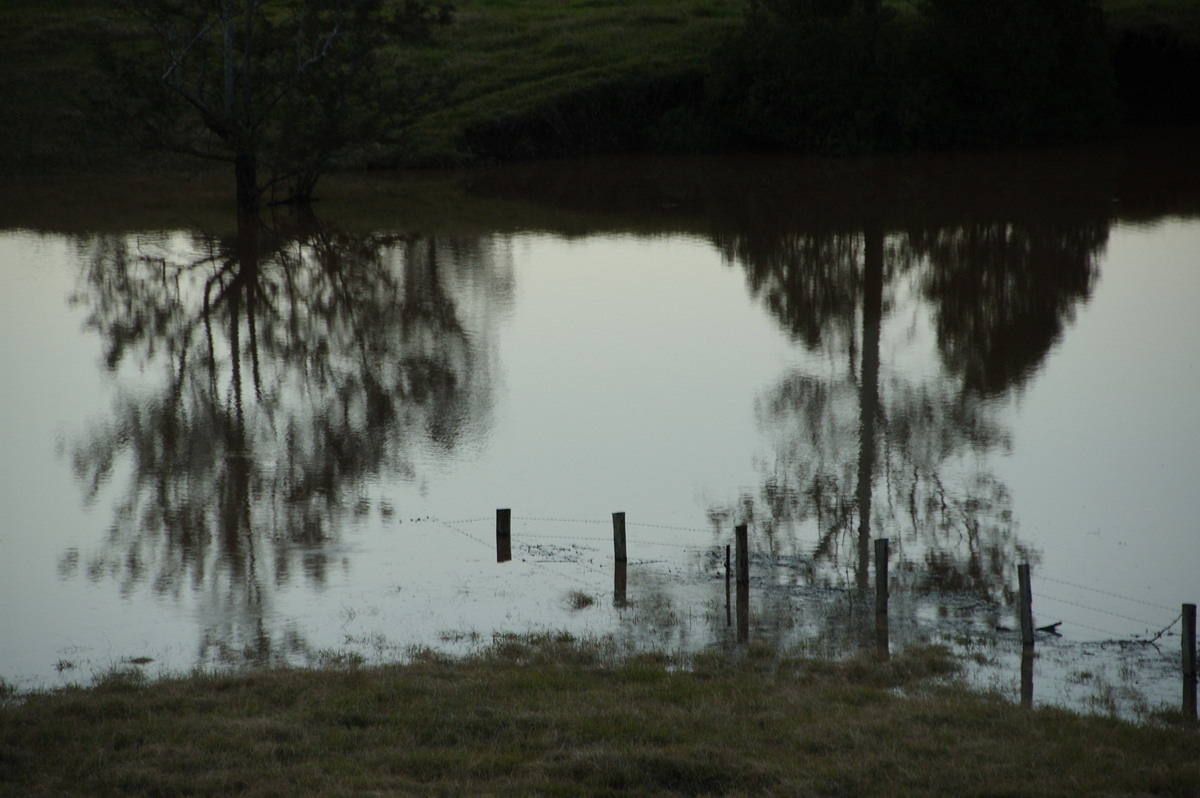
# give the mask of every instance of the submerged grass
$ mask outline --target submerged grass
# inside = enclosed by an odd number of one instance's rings
[[[428,650],[401,666],[198,675],[149,685],[127,671],[109,675],[94,686],[33,695],[0,707],[0,793],[15,795],[458,795],[872,795],[909,796],[1196,795],[1200,787],[1200,737],[1194,730],[1144,727],[1050,710],[1030,711],[967,691],[946,679],[954,666],[944,649],[922,649],[888,659],[865,658],[839,663],[785,658],[759,647],[735,656],[712,652],[683,660],[664,655],[621,655],[614,645],[550,634],[533,637],[501,637],[476,656],[455,660]]]

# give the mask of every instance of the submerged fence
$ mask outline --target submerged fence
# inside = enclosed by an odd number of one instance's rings
[[[1012,609],[1018,618],[1021,647],[1021,703],[1033,704],[1033,663],[1038,640],[1056,638],[1063,623],[1104,635],[1103,643],[1158,647],[1159,641],[1179,625],[1183,718],[1195,721],[1197,714],[1196,604],[1185,603],[1174,617],[1155,634],[1119,636],[1069,617],[1041,626],[1035,625],[1033,610],[1034,599],[1142,624],[1148,629],[1157,626],[1139,617],[1083,604],[1055,594],[1055,586],[1085,591],[1159,611],[1174,612],[1167,607],[1107,590],[1033,573],[1029,563],[1020,563],[1017,568],[1018,579],[1017,604]],[[736,622],[736,640],[740,645],[750,642],[750,617],[751,556],[748,524],[734,525],[732,545],[724,544],[725,620],[730,627]],[[628,604],[628,574],[631,548],[628,527],[693,533],[713,530],[654,523],[628,524],[625,512],[612,512],[610,520],[527,516],[518,521],[558,524],[611,525],[613,606],[622,607]],[[873,582],[875,647],[884,654],[889,650],[890,545],[887,538],[873,540]],[[510,508],[496,509],[494,550],[497,564],[513,560],[513,516]],[[488,517],[456,521],[435,521],[440,525],[491,549],[493,544],[466,528],[492,520]],[[603,547],[608,537],[597,535],[538,535],[526,533],[522,545],[530,545],[529,540],[580,541]],[[715,548],[691,543],[682,544],[659,540],[637,540],[634,545],[695,550]],[[1032,585],[1035,577],[1042,587],[1035,593]],[[656,560],[640,560],[642,565]]]
[[[1197,673],[1196,604],[1184,603],[1179,613],[1168,624],[1152,635],[1132,638],[1129,643],[1141,645],[1153,645],[1178,624],[1181,628],[1180,672],[1182,681],[1182,712],[1184,719],[1197,720]],[[1019,571],[1021,579],[1018,610],[1021,626],[1022,652],[1022,702],[1028,705],[1032,703],[1032,668],[1031,664],[1036,644],[1036,632],[1055,634],[1062,621],[1040,627],[1034,627],[1032,608],[1033,593],[1030,581],[1030,566],[1022,563]],[[1047,577],[1039,577],[1045,582],[1067,586],[1170,612],[1167,607],[1105,590]],[[1051,601],[1130,621],[1146,624],[1143,620],[1126,615],[1083,605],[1065,599],[1048,596]],[[1102,630],[1074,621],[1075,625],[1106,633]]]

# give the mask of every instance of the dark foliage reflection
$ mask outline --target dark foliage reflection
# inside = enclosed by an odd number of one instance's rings
[[[1108,240],[1108,219],[1084,218],[1065,223],[1031,220],[1017,224],[1003,221],[915,231],[908,238],[915,253],[928,263],[924,291],[935,307],[940,351],[948,370],[961,377],[964,389],[984,395],[998,395],[1024,384],[1060,337],[1065,324],[1073,319],[1075,306],[1089,298],[1097,276],[1096,257]]]
[[[1000,409],[1029,383],[1092,291],[1114,211],[1109,176],[1091,160],[1021,158],[1010,161],[720,161],[708,170],[656,161],[657,174],[600,163],[581,180],[565,164],[472,174],[472,191],[589,212],[571,216],[569,235],[606,230],[703,233],[746,279],[749,292],[797,342],[800,358],[757,396],[757,414],[770,450],[761,460],[759,483],[744,491],[734,485],[708,509],[722,536],[735,521],[753,524],[752,546],[780,590],[755,592],[754,628],[782,638],[797,624],[815,625],[821,639],[874,640],[871,618],[848,599],[828,613],[812,612],[814,591],[847,598],[869,590],[871,539],[890,538],[893,577],[910,596],[964,592],[999,606],[1011,600],[1017,564],[1038,556],[1018,534],[1009,493],[990,463],[1010,445]],[[224,239],[112,236],[84,241],[89,264],[81,297],[122,389],[116,413],[73,448],[77,474],[93,494],[127,467],[131,480],[106,545],[96,557],[74,560],[91,574],[178,595],[188,586],[228,609],[211,617],[238,618],[238,635],[214,635],[261,651],[263,608],[273,587],[301,579],[319,587],[339,562],[331,553],[339,522],[356,514],[394,511],[374,503],[362,486],[376,476],[417,480],[420,449],[462,454],[488,425],[493,368],[486,324],[473,297],[510,291],[486,244],[398,235],[355,235],[294,219],[270,228],[256,224]],[[846,607],[865,623],[846,624]],[[301,646],[278,640],[265,650]]]
[[[897,225],[885,232],[885,213],[866,204],[859,230],[780,227],[776,235],[717,234],[726,259],[745,268],[750,289],[823,365],[796,369],[763,394],[758,405],[759,420],[775,448],[760,489],[713,513],[728,519],[754,522],[764,535],[760,547],[773,554],[786,550],[811,556],[816,568],[804,576],[805,584],[850,585],[863,592],[870,587],[872,539],[884,537],[892,541],[892,575],[914,593],[964,592],[1004,604],[1011,603],[1017,563],[1035,561],[1037,554],[1017,537],[1008,490],[991,472],[987,455],[1007,450],[1010,438],[996,414],[1004,399],[1026,383],[1061,336],[1076,307],[1088,299],[1097,277],[1097,260],[1107,240],[1108,218],[1032,219],[1022,215]],[[940,368],[927,374],[889,361],[888,355],[908,347],[923,319],[929,318]]]
[[[334,547],[341,521],[376,511],[388,517],[397,509],[372,500],[367,485],[372,478],[417,479],[419,452],[435,457],[471,446],[490,423],[492,365],[485,321],[471,317],[470,298],[485,280],[492,295],[506,291],[508,278],[492,269],[490,249],[479,241],[390,234],[352,235],[308,216],[271,220],[242,218],[234,235],[117,235],[82,239],[83,284],[74,301],[88,307],[87,325],[104,340],[104,360],[120,391],[111,419],[93,425],[70,449],[74,469],[90,500],[114,478],[128,478],[104,545],[82,565],[90,579],[114,578],[125,595],[148,582],[156,593],[177,597],[192,590],[206,622],[200,659],[290,657],[306,647],[294,631],[267,631],[271,591],[299,579],[318,589],[341,564]]]
[[[650,233],[660,226],[708,236],[730,266],[744,271],[749,291],[806,352],[802,364],[787,371],[757,399],[758,417],[772,451],[760,460],[761,484],[710,505],[711,521],[723,540],[734,523],[750,523],[761,581],[753,612],[756,634],[781,640],[802,625],[818,640],[874,641],[873,613],[856,604],[870,586],[872,538],[890,539],[893,583],[915,596],[959,591],[999,606],[1012,598],[1017,563],[1036,562],[1037,552],[1019,538],[1008,489],[992,470],[993,456],[1010,447],[1000,408],[1029,383],[1092,291],[1114,214],[1137,219],[1161,205],[1160,191],[1141,178],[1148,153],[1115,150],[897,158],[728,158],[666,161],[596,160],[571,169],[559,164],[496,171],[476,177],[472,188],[488,196],[535,197],[548,206],[602,214],[612,226]],[[830,613],[816,611],[824,596],[838,596]],[[864,623],[847,623],[847,611]]]

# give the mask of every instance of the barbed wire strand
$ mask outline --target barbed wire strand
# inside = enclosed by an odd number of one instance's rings
[[[607,537],[601,538],[577,536],[549,535],[541,535],[522,532],[513,545],[519,550],[524,552],[530,559],[521,559],[525,563],[556,575],[560,579],[571,580],[570,576],[545,566],[551,564],[575,566],[599,575],[607,575],[603,568],[590,560],[580,557],[569,559],[539,561],[531,559],[545,553],[537,550],[538,544],[530,544],[524,541],[533,540],[577,540],[585,542],[602,544],[610,541]],[[459,528],[458,525],[492,520],[488,518],[475,519],[453,522],[430,518],[425,520],[432,521],[450,529],[491,550],[494,546]],[[675,544],[657,541],[639,541],[643,545],[660,545],[702,551],[713,547],[707,545]],[[658,559],[632,559],[629,564],[644,566],[665,564],[669,561]],[[602,549],[590,548],[591,552]]]
[[[548,523],[570,523],[593,524],[611,524],[611,519],[576,519],[556,517],[518,516],[512,516],[513,521],[539,522]]]
[[[611,519],[587,518],[573,518],[546,516],[519,516],[513,515],[510,520],[527,522],[550,523],[585,524],[611,524]],[[677,531],[707,533],[712,531],[711,526],[706,528],[638,521],[626,519],[626,529],[639,528],[661,529]],[[492,517],[482,517],[446,522],[450,523],[477,523],[492,520]]]
[[[494,546],[460,529],[451,522],[438,520],[435,522],[491,550],[494,550]]]
[[[522,531],[520,535],[521,539],[542,540],[564,540],[579,541],[603,545],[612,543],[611,537],[574,536],[530,533]],[[652,546],[672,548],[687,550],[705,550],[713,547],[717,544],[691,544],[633,538],[627,542],[632,545],[643,546]]]
[[[523,530],[519,536],[523,540],[551,540],[580,541],[598,544],[611,543],[611,539],[586,536],[552,535],[550,534],[531,534]]]
[[[1111,643],[1135,643],[1141,645],[1153,645],[1181,620],[1182,612],[1169,623],[1153,635],[1120,635],[1107,630],[1085,624],[1069,617],[1062,617],[1061,622],[1069,626],[1081,628],[1104,635],[1105,639],[1096,641],[1080,641],[1078,645],[1103,645]]]
[[[577,584],[582,584],[592,590],[596,590],[597,586],[586,581],[545,566],[550,563],[579,567],[587,571],[603,575],[603,571],[580,558],[571,560],[549,560],[542,562],[532,559],[539,554],[533,547],[516,542],[516,548],[525,553],[526,557],[520,561],[524,564],[539,569],[553,575],[558,579]],[[437,523],[454,531],[494,552],[495,546],[468,533],[449,522],[437,520]]]
[[[600,519],[576,519],[553,517],[529,516],[512,516],[512,521],[547,523],[607,524],[611,521]],[[662,524],[635,522],[627,522],[626,528],[627,532],[640,528],[659,529],[698,533],[710,533],[711,529]],[[687,549],[704,549],[716,544],[702,543],[679,543],[655,539],[635,538],[633,542],[643,545],[649,545]],[[607,536],[596,537],[588,536],[574,536],[530,533],[522,532],[522,538],[535,539],[549,539],[576,540],[603,543],[611,539]],[[479,523],[494,519],[486,517],[453,521],[443,521],[436,519],[439,523],[452,524],[462,524]]]
[[[1050,595],[1044,594],[1040,594],[1036,597],[1040,600],[1049,600],[1083,609],[1089,611],[1141,624],[1148,627],[1152,627],[1156,624],[1147,621],[1111,611],[1096,608]]]
[[[612,523],[611,519],[547,517],[537,516],[514,516],[513,520],[548,523],[599,524],[607,525]],[[712,531],[708,528],[703,528],[638,521],[626,518],[626,529],[639,528],[649,528],[691,532],[705,532]]]
[[[1168,631],[1178,623],[1179,623],[1183,616],[1183,613],[1181,612],[1165,627],[1152,637],[1143,642],[1150,644],[1155,642],[1163,636]]]
[[[712,528],[700,528],[663,524],[632,521],[627,521],[627,528],[646,528],[663,529],[676,531],[699,532],[704,533],[711,532]]]
[[[1111,597],[1120,599],[1168,611],[1173,611],[1172,608],[1166,607],[1158,604],[1087,586],[1067,581],[1045,576],[1034,574],[1034,578],[1044,581],[1063,585],[1079,589],[1086,590]]]
[[[1089,625],[1076,621],[1064,618],[1064,623],[1098,633],[1104,636],[1106,640],[1114,640],[1120,638],[1120,636],[1110,631]]]

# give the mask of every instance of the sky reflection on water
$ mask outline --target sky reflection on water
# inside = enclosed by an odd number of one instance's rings
[[[755,636],[834,653],[868,568],[860,553],[865,495],[872,501],[869,536],[892,538],[894,586],[912,602],[893,616],[893,646],[943,634],[969,639],[1007,621],[1018,561],[1034,561],[1038,622],[1062,619],[1065,645],[1153,633],[1196,596],[1199,435],[1190,407],[1200,376],[1197,352],[1200,234],[1192,196],[1184,217],[1164,218],[1111,202],[1121,187],[1067,165],[1033,185],[1045,163],[1014,163],[928,166],[780,161],[773,178],[691,173],[654,162],[625,181],[564,181],[547,167],[472,174],[467,196],[521,201],[578,214],[560,230],[526,209],[528,229],[436,235],[397,228],[362,233],[328,220],[277,220],[250,232],[5,233],[0,239],[4,400],[0,576],[5,587],[0,674],[20,685],[75,681],[139,655],[168,671],[221,663],[328,661],[348,652],[386,660],[413,644],[467,647],[497,631],[552,627],[686,649],[725,643],[722,551],[737,521],[751,522],[756,571]],[[613,607],[608,515],[622,509],[631,519],[630,607]],[[490,517],[496,507],[514,507],[515,563],[496,566]],[[1045,664],[1047,680],[1071,684],[1073,651]],[[655,168],[658,194],[637,185]],[[603,598],[579,610],[574,594]],[[861,446],[868,420],[877,446]]]

